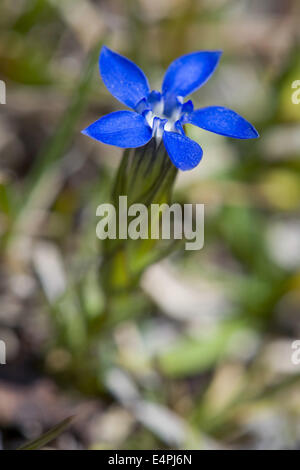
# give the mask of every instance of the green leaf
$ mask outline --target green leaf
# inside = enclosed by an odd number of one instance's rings
[[[158,363],[161,370],[166,376],[178,378],[185,377],[203,372],[209,369],[222,359],[226,358],[229,346],[234,335],[242,332],[246,325],[234,320],[230,322],[225,322],[213,331],[200,338],[188,337],[181,339],[167,351],[162,354],[158,359]]]
[[[74,417],[75,416],[72,416],[65,419],[61,422],[52,428],[47,432],[38,438],[29,442],[21,447],[17,450],[38,450],[45,446],[47,444],[55,439],[65,431],[65,430],[70,424]]]

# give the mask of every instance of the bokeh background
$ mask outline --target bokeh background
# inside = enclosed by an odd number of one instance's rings
[[[298,0],[13,0],[0,0],[0,78],[7,84],[6,104],[0,105],[0,222],[1,244],[0,284],[0,337],[7,345],[7,365],[0,365],[0,438],[2,448],[13,449],[38,436],[68,416],[76,415],[72,425],[50,445],[56,449],[166,449],[170,448],[217,449],[295,449],[300,447],[300,365],[292,364],[292,342],[300,338],[300,105],[292,104],[292,82],[300,80],[299,7]],[[101,249],[95,235],[97,205],[108,201],[112,179],[121,157],[121,150],[91,141],[79,131],[104,113],[119,109],[121,105],[110,95],[99,78],[97,60],[102,43],[131,58],[143,68],[154,88],[159,89],[164,70],[178,55],[201,49],[223,49],[224,54],[214,77],[192,97],[196,105],[222,105],[235,109],[254,124],[262,136],[256,141],[234,141],[190,127],[187,132],[202,145],[205,157],[197,169],[178,176],[174,197],[175,202],[205,203],[205,247],[200,252],[181,251],[146,270],[139,289],[127,296],[124,314],[107,334],[99,336],[93,329],[103,310],[103,295],[97,274],[101,260]]]

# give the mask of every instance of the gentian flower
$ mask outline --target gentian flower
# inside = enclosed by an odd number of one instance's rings
[[[200,145],[185,135],[183,125],[189,123],[211,132],[225,136],[241,139],[249,139],[258,137],[258,132],[250,123],[234,111],[220,106],[211,106],[195,110],[191,100],[184,102],[184,98],[198,89],[212,76],[220,60],[221,51],[199,51],[182,56],[171,63],[163,79],[162,92],[150,90],[147,78],[141,69],[131,61],[104,46],[101,52],[99,60],[100,73],[106,86],[113,96],[134,111],[125,110],[114,112],[104,116],[85,129],[83,133],[103,143],[117,146],[123,148],[134,148],[146,145],[154,136],[158,141],[162,139],[167,152],[173,164],[181,170],[189,170],[197,166],[201,159],[203,152]]]

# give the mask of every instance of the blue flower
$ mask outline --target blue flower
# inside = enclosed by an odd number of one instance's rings
[[[165,75],[162,86],[162,92],[156,91],[150,91],[148,81],[142,70],[131,61],[104,46],[101,52],[99,61],[100,73],[106,86],[113,96],[134,111],[117,111],[102,117],[81,132],[103,143],[125,148],[133,148],[143,146],[154,137],[159,141],[163,139],[164,145],[171,160],[176,167],[182,170],[189,170],[197,166],[202,157],[203,151],[199,144],[187,137],[184,132],[183,125],[189,123],[217,134],[240,139],[258,138],[258,132],[250,123],[234,111],[220,106],[211,106],[194,110],[192,101],[183,102],[185,97],[199,88],[209,79],[216,69],[221,55],[221,51],[203,51],[195,52],[182,56],[171,63]]]

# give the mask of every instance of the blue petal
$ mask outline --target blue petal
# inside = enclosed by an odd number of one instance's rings
[[[182,105],[182,109],[181,112],[184,113],[190,113],[194,110],[194,106],[192,101],[190,100],[188,101]]]
[[[173,164],[179,169],[184,171],[192,169],[198,165],[202,157],[203,153],[202,149],[199,144],[184,135],[179,134],[174,132],[166,132],[165,130],[163,137],[164,144],[168,154]]]
[[[159,103],[162,97],[161,93],[155,90],[152,90],[149,95],[147,99],[148,99],[148,101],[152,106],[152,107]]]
[[[146,98],[144,98],[140,101],[139,101],[135,108],[135,111],[140,114],[143,114],[145,111],[150,110],[151,110],[151,107],[148,102]]]
[[[184,132],[184,130],[182,124],[180,120],[177,120],[174,125],[175,128],[177,132],[181,134],[181,135],[185,135]]]
[[[193,112],[187,116],[186,121],[204,129],[221,135],[241,139],[246,139],[257,138],[259,135],[255,128],[245,119],[234,111],[223,107],[212,106],[200,109]]]
[[[82,131],[82,133],[94,139],[106,144],[117,146],[123,148],[132,148],[139,147],[147,143],[152,138],[152,130],[147,124],[145,119],[142,115],[129,111],[118,111],[107,115],[98,120]]]
[[[163,94],[173,94],[184,97],[196,90],[208,80],[213,73],[219,61],[222,51],[200,51],[182,56],[171,63],[165,75],[162,87]]]
[[[99,60],[100,73],[104,83],[112,95],[120,101],[131,108],[135,108],[138,102],[147,96],[149,92],[149,85],[146,77],[141,69],[130,60],[112,51],[105,46],[102,49]]]
[[[165,116],[170,117],[172,116],[172,114],[177,112],[182,109],[182,101],[183,101],[182,97],[179,97],[173,94],[166,94],[164,98],[164,108],[163,112]]]

